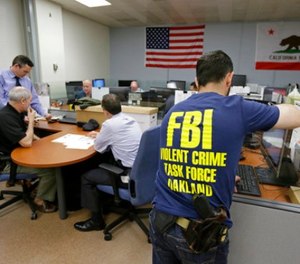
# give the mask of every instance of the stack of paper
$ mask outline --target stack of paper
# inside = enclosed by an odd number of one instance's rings
[[[54,140],[52,142],[64,144],[66,148],[71,149],[87,149],[92,146],[94,145],[94,141],[95,139],[90,137],[81,135],[73,134],[67,134]]]

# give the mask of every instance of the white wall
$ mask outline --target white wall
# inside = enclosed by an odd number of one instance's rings
[[[109,36],[109,28],[101,25],[95,22],[65,10],[58,5],[45,0],[36,1],[36,12],[38,31],[38,36],[40,56],[41,78],[42,82],[47,82],[50,86],[51,98],[66,97],[65,84],[66,81],[78,81],[86,79],[100,78],[108,78],[110,65],[109,60],[110,43]],[[58,67],[57,72],[52,68],[55,63]]]
[[[64,42],[62,15],[61,7],[48,1],[40,0],[36,2],[36,18],[38,35],[39,57],[41,78],[41,82],[46,82],[50,84],[50,88],[51,96],[57,94],[63,97],[64,93],[64,89],[62,89],[64,85],[65,77],[65,65]],[[57,65],[57,70],[54,69],[53,65]]]
[[[66,80],[69,81],[89,79],[100,78],[109,78],[110,60],[109,62],[110,47],[109,28],[80,16],[74,14],[63,9],[63,20],[64,42],[64,48],[66,68]]]
[[[0,53],[0,70],[7,69],[11,66],[12,61],[15,56],[21,54],[26,54],[26,48],[24,31],[23,24],[22,5],[20,4],[21,0],[0,0]]]

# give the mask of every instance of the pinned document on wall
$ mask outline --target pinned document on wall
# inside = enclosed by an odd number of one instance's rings
[[[93,99],[97,99],[101,101],[102,101],[102,97],[106,94],[109,94],[109,88],[107,87],[92,87],[92,97]]]
[[[180,90],[176,90],[175,93],[175,97],[174,104],[176,104],[186,99],[192,95],[193,94],[198,92],[194,91],[185,91],[187,92]]]

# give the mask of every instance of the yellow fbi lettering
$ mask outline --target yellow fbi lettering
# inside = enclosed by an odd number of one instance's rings
[[[187,163],[188,159],[188,150],[176,149],[165,148],[161,148],[160,151],[160,156],[161,160],[171,161],[178,162]]]
[[[183,172],[183,165],[174,164],[166,163],[164,165],[164,169],[165,173],[169,176],[178,177],[184,177]]]
[[[191,160],[193,165],[199,165],[214,166],[225,167],[226,165],[227,153],[223,152],[209,152],[197,151],[193,151]]]
[[[174,131],[181,129],[180,147],[185,148],[193,148],[197,147],[201,143],[200,141],[202,138],[202,149],[212,149],[212,125],[213,109],[207,109],[202,113],[201,111],[179,112],[173,112],[169,119],[167,130],[167,147],[173,146],[173,141]],[[179,117],[183,117],[182,123],[178,123],[177,118]],[[199,126],[202,122],[202,132]]]
[[[206,195],[208,197],[212,196],[213,193],[212,188],[210,185],[202,183],[189,183],[188,181],[180,179],[169,178],[168,181],[168,186],[172,191],[176,192],[192,194],[198,194],[202,193]]]
[[[186,166],[185,168],[183,165],[167,163],[164,163],[164,171],[166,175],[174,177],[179,177],[192,180],[194,181],[203,182],[209,182],[213,183],[216,182],[217,170],[218,169],[212,168],[205,168]]]

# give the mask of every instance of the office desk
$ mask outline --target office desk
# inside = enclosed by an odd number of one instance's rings
[[[271,201],[286,202],[290,203],[291,201],[288,195],[289,188],[287,187],[276,186],[264,184],[260,184],[261,196],[262,199],[266,199]],[[260,150],[254,150],[246,148],[243,149],[243,154],[245,158],[245,160],[241,161],[240,164],[250,165],[255,166],[263,166],[267,167],[267,164]]]
[[[14,150],[11,155],[12,160],[17,164],[27,167],[42,168],[55,168],[56,174],[57,189],[59,212],[60,219],[65,219],[67,216],[63,181],[61,171],[61,167],[64,166],[74,164],[88,159],[97,153],[92,146],[88,150],[66,149],[63,144],[51,142],[56,139],[66,134],[70,133],[86,135],[88,133],[74,125],[55,123],[49,124],[45,121],[38,121],[40,122],[35,126],[40,129],[50,130],[57,133],[45,137],[33,142],[32,148],[25,148],[19,147]]]
[[[282,264],[283,263],[299,263],[299,257],[298,255],[300,235],[300,230],[299,226],[300,220],[300,205],[291,203],[287,193],[289,188],[269,185],[260,185],[262,196],[257,197],[239,194],[234,194],[231,209],[231,218],[234,224],[230,231],[230,250],[228,259],[228,263],[236,264],[241,263],[245,264],[262,263]],[[266,164],[263,155],[260,154],[260,150],[244,149],[243,155],[247,158],[240,163],[256,166],[262,166]]]
[[[128,104],[128,102],[123,102],[121,103],[122,105],[133,106],[150,107],[157,107],[159,109],[164,107],[165,105],[165,103],[163,102],[156,102],[146,101],[142,101],[141,100],[140,105],[132,104]]]

